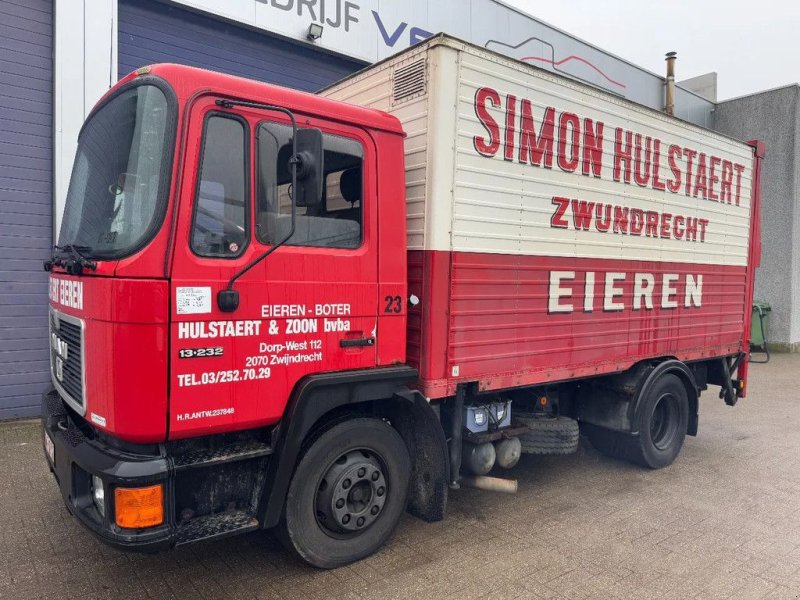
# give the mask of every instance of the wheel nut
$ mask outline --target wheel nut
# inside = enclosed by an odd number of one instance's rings
[[[336,507],[340,509],[344,506],[345,502],[344,499],[338,499],[336,503]]]
[[[364,517],[360,517],[357,521],[357,525],[360,527],[364,525],[365,520]]]
[[[372,507],[371,512],[372,515],[378,515],[376,514],[380,511],[379,507],[376,505]]]
[[[383,496],[385,492],[385,488],[382,486],[378,488],[377,492],[376,492],[379,497]]]
[[[358,477],[364,477],[366,473],[366,469],[362,467],[358,471]]]
[[[347,514],[342,517],[342,521],[344,524],[348,524],[350,522],[351,518],[349,514]]]
[[[345,479],[342,484],[342,486],[345,490],[346,489],[350,488],[351,484],[352,483],[350,479]]]
[[[378,471],[374,471],[376,472],[373,472],[371,477],[372,481],[376,481],[379,479],[380,475]]]

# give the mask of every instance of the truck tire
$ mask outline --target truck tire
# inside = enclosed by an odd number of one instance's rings
[[[530,430],[519,435],[522,453],[544,455],[563,455],[573,453],[577,451],[579,440],[579,427],[576,420],[564,417],[551,418],[547,417],[537,417],[530,413],[516,412],[513,417],[517,423],[528,426]]]
[[[316,567],[328,569],[346,565],[371,555],[389,539],[406,507],[411,466],[408,450],[398,432],[385,422],[374,418],[353,418],[338,423],[321,433],[306,450],[295,469],[288,491],[282,520],[279,526],[279,537],[306,562]]]
[[[618,432],[594,426],[587,426],[584,430],[594,447],[606,455],[631,462],[652,469],[659,469],[672,464],[680,451],[685,439],[688,423],[689,404],[686,388],[679,377],[668,373],[659,378],[641,401],[637,425],[639,433],[635,435],[624,432]]]

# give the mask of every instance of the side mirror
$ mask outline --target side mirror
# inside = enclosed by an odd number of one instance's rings
[[[293,195],[296,207],[313,207],[318,205],[322,202],[324,163],[324,158],[322,132],[315,128],[297,129],[297,157],[298,162],[297,179],[297,189]]]

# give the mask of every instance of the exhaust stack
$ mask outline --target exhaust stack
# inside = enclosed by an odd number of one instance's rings
[[[675,51],[666,53],[666,61],[667,65],[665,93],[665,113],[673,117],[674,113],[675,85],[675,62],[677,55]]]

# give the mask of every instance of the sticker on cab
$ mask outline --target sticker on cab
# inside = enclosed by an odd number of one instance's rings
[[[204,314],[211,313],[211,287],[176,287],[176,310],[177,314]]]

